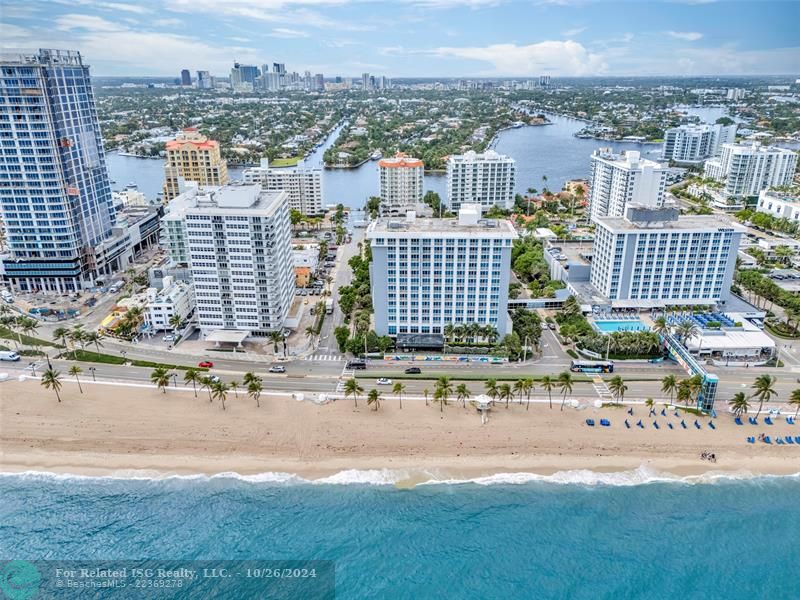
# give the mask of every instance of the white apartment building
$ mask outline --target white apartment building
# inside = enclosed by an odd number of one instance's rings
[[[800,221],[800,198],[795,192],[795,194],[770,190],[764,190],[759,193],[759,198],[756,208],[757,212],[769,214],[777,218],[784,218],[793,221]]]
[[[481,205],[462,205],[457,219],[438,219],[418,218],[412,213],[401,219],[380,218],[370,223],[366,234],[372,249],[371,279],[375,324],[377,335],[420,334],[441,334],[447,324],[477,323],[494,326],[501,337],[510,332],[511,326],[507,311],[512,242],[519,236],[508,220],[481,219]]]
[[[600,217],[595,220],[596,230],[590,280],[593,287],[619,307],[622,300],[636,307],[674,305],[723,303],[729,298],[741,233],[724,217],[717,215],[698,215],[678,217],[679,211],[674,208],[651,209],[632,206],[627,209],[625,217]]]
[[[723,144],[734,143],[737,129],[737,125],[706,124],[692,125],[694,124],[667,129],[665,133],[665,140],[662,155],[662,159],[688,164],[698,164],[707,159],[719,155]]]
[[[289,208],[310,216],[323,214],[323,192],[322,169],[307,169],[303,168],[283,169],[270,169],[268,159],[262,157],[260,166],[245,169],[243,173],[243,182],[251,184],[260,183],[265,191],[286,191],[289,198]]]
[[[159,290],[155,288],[147,288],[147,305],[145,315],[145,322],[153,331],[164,331],[175,329],[171,323],[173,316],[178,315],[184,323],[194,310],[195,303],[194,290],[192,283],[176,281],[168,275],[163,281],[163,288]]]
[[[294,291],[294,276],[291,249],[291,230],[287,192],[265,192],[257,185],[237,184],[209,190],[203,195],[197,194],[189,205],[177,211],[183,215],[184,243],[195,289],[197,321],[204,337],[218,330],[233,331],[258,336],[281,330],[290,309]]]
[[[494,206],[498,206],[504,209],[511,209],[514,205],[516,163],[514,159],[490,150],[482,154],[470,151],[462,155],[451,155],[447,162],[447,188],[449,208],[453,211],[458,211],[463,204],[479,204],[483,212]]]
[[[421,160],[398,153],[395,157],[382,159],[378,163],[380,183],[380,213],[384,216],[395,216],[405,214],[406,210],[413,210],[416,205],[423,201],[424,164]]]
[[[626,206],[633,204],[655,208],[663,206],[668,172],[668,167],[647,159],[642,159],[638,151],[629,151],[622,154],[616,154],[609,148],[599,148],[591,154],[590,190],[589,201],[591,218],[608,217],[620,217],[624,215]]]
[[[796,170],[798,157],[797,153],[790,150],[775,147],[763,146],[757,142],[750,144],[726,144],[722,146],[721,156],[705,162],[705,175],[717,181],[724,182],[723,195],[733,197],[756,196],[762,191],[771,187],[791,185]]]

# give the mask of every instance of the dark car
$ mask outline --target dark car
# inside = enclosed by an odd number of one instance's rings
[[[367,368],[366,362],[362,361],[349,361],[346,365],[347,369],[359,370],[363,370]]]
[[[403,371],[407,374],[421,374],[421,369],[418,367],[410,367]]]

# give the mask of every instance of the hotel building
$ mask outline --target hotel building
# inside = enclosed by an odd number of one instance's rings
[[[289,208],[303,213],[301,214],[312,216],[324,213],[323,202],[323,184],[322,169],[307,169],[303,168],[285,169],[270,169],[268,158],[261,158],[261,166],[245,169],[243,173],[243,182],[253,184],[260,183],[265,191],[286,191],[289,198]]]
[[[705,172],[708,177],[724,183],[722,194],[727,197],[757,196],[761,191],[771,187],[791,185],[796,169],[798,157],[796,152],[782,148],[763,146],[758,143],[750,144],[723,144],[720,157],[705,161]]]
[[[776,190],[764,190],[759,193],[759,198],[756,208],[757,212],[769,214],[777,218],[784,218],[794,222],[800,221],[800,197],[796,194],[774,191]]]
[[[645,207],[629,206],[624,217],[600,217],[595,219],[596,229],[590,281],[594,288],[610,301],[629,301],[630,306],[643,307],[651,306],[723,303],[729,298],[741,233],[720,215],[696,215],[679,217],[678,208],[649,209]]]
[[[183,130],[175,139],[166,143],[166,161],[165,166],[164,201],[168,202],[182,192],[185,181],[193,181],[204,186],[221,186],[228,183],[227,162],[221,158],[219,143],[200,134],[196,128],[191,127]]]
[[[123,266],[112,255],[110,264],[95,254],[95,249],[111,236],[115,219],[110,184],[88,66],[84,64],[80,52],[42,49],[28,52],[0,51],[0,66],[3,75],[0,91],[0,209],[9,255],[3,258],[0,271],[14,288],[24,291],[42,290],[61,293],[92,285],[98,274],[108,269],[115,270]]]
[[[705,124],[697,125],[683,125],[666,130],[662,158],[685,164],[698,164],[709,158],[720,155],[722,144],[734,143],[737,129],[737,125]]]
[[[218,188],[201,189],[195,193],[182,195],[175,204],[170,204],[170,212],[165,219],[165,231],[171,258],[176,262],[188,262],[194,283],[198,324],[204,337],[218,330],[235,331],[260,337],[274,331],[280,331],[289,312],[294,292],[294,281],[288,199],[287,192],[266,192],[257,185],[234,184]]]
[[[642,159],[639,152],[629,151],[622,154],[616,154],[609,148],[600,148],[592,153],[591,158],[590,193],[589,198],[590,214],[592,219],[600,217],[623,217],[627,205],[634,203],[655,208],[663,205],[668,168],[654,161]]]
[[[384,216],[396,216],[405,214],[406,210],[414,210],[416,205],[421,203],[423,198],[424,164],[421,160],[398,153],[395,157],[382,159],[378,163],[380,182],[380,213]]]
[[[463,204],[478,204],[484,212],[494,205],[504,209],[511,209],[514,205],[515,181],[515,160],[491,150],[482,154],[470,151],[462,155],[451,155],[447,162],[447,183],[448,203],[451,210],[457,212]]]
[[[501,337],[510,332],[511,326],[507,311],[512,243],[518,237],[511,223],[505,220],[480,219],[481,207],[476,205],[462,205],[457,219],[417,219],[413,212],[401,219],[380,218],[370,223],[366,234],[372,250],[371,276],[375,329],[378,335],[419,334],[442,334],[446,325],[472,323],[494,326]]]

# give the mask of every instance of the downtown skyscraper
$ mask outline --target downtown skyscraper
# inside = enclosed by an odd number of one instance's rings
[[[4,51],[0,55],[0,144],[0,206],[10,255],[2,258],[2,272],[14,287],[23,291],[40,290],[61,292],[93,285],[97,273],[107,265],[99,265],[94,249],[111,234],[114,221],[112,196],[88,66],[83,63],[81,55],[73,51],[39,49],[27,53]]]

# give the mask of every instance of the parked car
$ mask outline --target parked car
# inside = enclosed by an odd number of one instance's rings
[[[210,377],[210,381],[213,383],[219,383],[221,380],[219,376],[214,375]]]
[[[547,324],[549,329],[552,330],[556,330],[556,324],[551,322]]]
[[[408,367],[410,368],[406,368],[404,372],[407,374],[421,374],[422,370],[418,367]]]
[[[213,368],[214,364],[213,362],[209,361],[201,361],[198,365],[199,367],[204,368]]]
[[[10,361],[14,362],[20,360],[20,355],[13,351],[0,351],[0,361]]]
[[[170,334],[163,336],[163,338],[162,338],[164,342],[173,342],[176,340],[176,336],[172,334]]]
[[[269,368],[269,372],[272,373],[284,373],[286,372],[286,368],[284,366],[280,365],[274,365]]]
[[[375,381],[377,385],[390,385],[392,384],[392,380],[387,378],[379,378]]]
[[[348,361],[346,365],[346,369],[363,370],[367,368],[367,364],[363,361],[354,360],[352,361]]]

